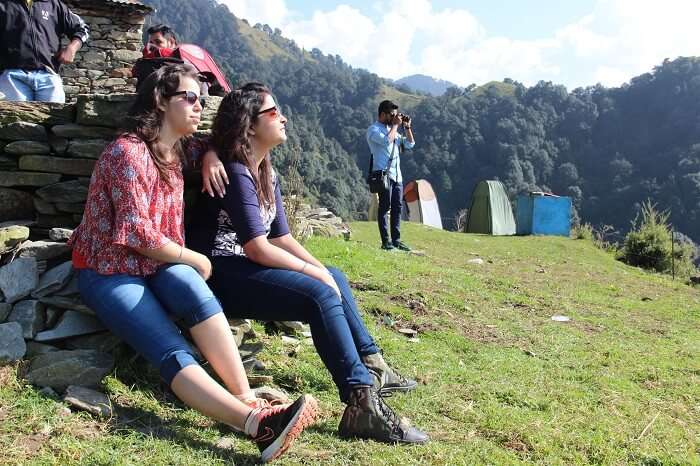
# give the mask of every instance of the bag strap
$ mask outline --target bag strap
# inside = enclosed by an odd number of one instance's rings
[[[392,145],[392,149],[390,159],[389,157],[389,161],[385,170],[388,172],[392,164],[396,147],[396,139],[395,139]]]

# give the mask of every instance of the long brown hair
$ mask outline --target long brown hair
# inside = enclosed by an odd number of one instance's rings
[[[169,95],[177,91],[183,77],[188,77],[198,81],[198,72],[194,67],[188,64],[176,64],[162,67],[150,74],[140,87],[136,98],[128,113],[125,126],[125,130],[141,139],[147,145],[152,159],[162,180],[171,188],[170,177],[171,171],[179,168],[184,158],[184,153],[181,141],[177,142],[173,149],[178,159],[173,162],[167,161],[165,155],[157,144],[164,118],[164,112],[158,107],[167,101]]]
[[[220,105],[214,120],[212,128],[212,142],[223,161],[228,162],[235,161],[244,164],[250,172],[256,185],[256,191],[260,205],[266,204],[271,205],[274,201],[274,187],[272,181],[272,168],[269,153],[258,167],[250,145],[249,130],[258,120],[258,115],[266,95],[272,95],[270,89],[261,83],[252,82],[234,90],[225,96]]]

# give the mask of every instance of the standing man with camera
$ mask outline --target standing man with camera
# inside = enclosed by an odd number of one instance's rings
[[[399,113],[399,106],[389,100],[384,100],[379,104],[377,121],[370,126],[367,131],[367,140],[372,156],[371,177],[381,176],[383,170],[389,181],[377,192],[379,199],[377,220],[382,244],[382,249],[387,250],[399,249],[405,251],[412,250],[400,240],[400,225],[403,195],[402,177],[400,167],[400,154],[405,149],[412,149],[415,144],[414,138],[411,128],[411,120],[409,116]],[[387,215],[389,211],[391,224],[390,235],[387,226]],[[400,126],[404,128],[405,136],[399,133]]]

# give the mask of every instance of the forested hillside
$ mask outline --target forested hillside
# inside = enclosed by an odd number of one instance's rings
[[[677,229],[700,241],[700,60],[692,57],[669,60],[620,88],[596,86],[571,90],[545,81],[529,88],[509,79],[476,87],[452,88],[440,97],[409,94],[392,86],[374,74],[349,67],[339,56],[324,55],[320,50],[305,51],[268,26],[251,26],[211,0],[146,0],[158,10],[150,21],[170,23],[184,41],[201,44],[215,56],[234,84],[256,79],[271,85],[290,118],[290,142],[274,156],[283,175],[294,151],[301,154],[300,170],[305,177],[308,194],[341,215],[361,217],[366,210],[368,194],[363,181],[368,155],[363,133],[373,119],[378,100],[388,97],[396,100],[413,113],[418,144],[413,154],[406,154],[402,161],[405,179],[427,178],[437,191],[443,217],[451,218],[455,212],[468,206],[471,190],[480,178],[502,179],[512,195],[529,190],[543,190],[571,196],[581,219],[595,225],[610,224],[624,231],[636,214],[637,205],[648,198],[671,211],[671,219]]]

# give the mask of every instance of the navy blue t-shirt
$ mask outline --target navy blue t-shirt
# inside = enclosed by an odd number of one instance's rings
[[[224,198],[210,196],[206,193],[200,195],[191,221],[188,226],[186,240],[189,247],[209,257],[234,256],[246,257],[242,246],[256,237],[264,235],[268,238],[276,238],[290,233],[282,201],[278,178],[273,170],[274,196],[274,204],[260,206],[253,178],[246,166],[238,162],[224,164],[229,180]]]

